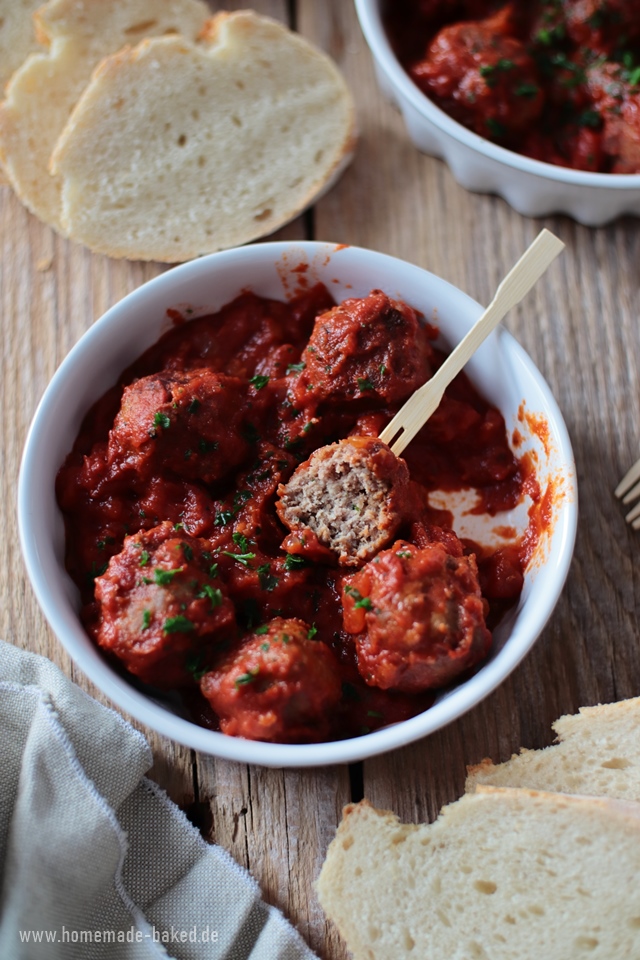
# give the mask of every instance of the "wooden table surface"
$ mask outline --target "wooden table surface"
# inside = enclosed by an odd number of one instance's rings
[[[204,757],[145,730],[155,753],[152,775],[210,839],[222,845],[255,875],[268,901],[279,906],[324,960],[343,960],[346,950],[324,918],[312,887],[345,802],[363,796],[413,822],[435,817],[441,805],[461,794],[466,765],[487,756],[503,760],[521,745],[538,748],[552,741],[551,722],[563,713],[640,693],[640,648],[637,625],[640,608],[640,574],[636,576],[634,559],[640,557],[640,534],[628,530],[612,491],[621,475],[640,454],[640,331],[639,314],[640,222],[630,218],[595,231],[564,218],[524,219],[498,198],[470,194],[455,183],[444,163],[417,153],[408,140],[399,113],[380,96],[352,3],[344,0],[255,0],[253,7],[289,23],[335,58],[355,94],[361,137],[355,161],[335,188],[311,211],[277,234],[277,238],[310,238],[364,246],[398,256],[435,272],[485,304],[503,275],[543,225],[555,231],[567,245],[566,252],[506,322],[548,380],[566,420],[576,454],[580,501],[580,519],[575,557],[564,592],[548,627],[524,662],[494,694],[460,720],[415,745],[363,764],[310,771],[260,769]],[[17,474],[26,431],[38,401],[58,364],[92,322],[124,295],[167,267],[111,260],[65,240],[29,215],[6,186],[0,188],[0,300],[2,311],[0,525],[0,637],[47,656],[89,692],[104,700],[78,671],[46,625],[27,581],[19,549],[16,518]]]

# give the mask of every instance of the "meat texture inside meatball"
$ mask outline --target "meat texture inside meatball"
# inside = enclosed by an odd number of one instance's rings
[[[393,538],[408,510],[410,493],[410,477],[405,461],[396,457],[385,443],[374,437],[353,436],[317,450],[293,474],[288,483],[279,487],[278,515],[291,532],[282,545],[288,553],[307,554],[314,559],[337,562],[343,566],[359,566],[372,557]]]
[[[324,739],[330,730],[331,715],[341,696],[341,685],[338,665],[333,653],[321,640],[309,637],[315,632],[300,620],[276,618],[248,636],[240,647],[231,653],[201,679],[201,691],[219,717],[221,729],[225,734],[263,741],[282,742],[314,742]]]
[[[216,573],[206,541],[186,536],[177,536],[172,523],[164,522],[157,527],[126,538],[121,552],[111,558],[106,572],[95,580],[95,595],[99,610],[98,644],[121,660],[129,671],[145,682],[161,687],[181,686],[193,682],[193,678],[209,661],[216,646],[233,635],[235,628],[234,607]]]
[[[413,693],[443,686],[487,655],[491,641],[491,635],[485,624],[484,611],[474,556],[453,556],[441,542],[418,548],[404,541],[397,541],[391,549],[382,552],[344,585],[344,628],[355,635],[358,669],[367,685]]]

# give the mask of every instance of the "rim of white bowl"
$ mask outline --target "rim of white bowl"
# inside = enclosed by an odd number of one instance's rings
[[[560,411],[548,385],[527,353],[505,329],[496,330],[500,345],[513,363],[536,380],[554,429],[559,458],[567,470],[567,496],[554,526],[558,555],[551,602],[528,612],[526,638],[518,629],[500,651],[473,676],[427,710],[410,719],[359,737],[313,744],[274,744],[229,737],[178,716],[134,687],[107,662],[82,627],[77,613],[48,586],[44,564],[52,559],[56,568],[61,567],[49,540],[42,540],[30,516],[44,478],[38,467],[39,448],[69,371],[103,339],[106,330],[125,304],[132,308],[153,287],[156,293],[166,286],[168,301],[175,280],[198,274],[215,261],[217,269],[224,269],[225,259],[241,257],[251,261],[257,254],[278,263],[287,253],[304,251],[311,259],[318,254],[331,255],[344,245],[316,241],[267,242],[219,252],[173,268],[137,288],[104,313],[75,344],[55,372],[35,412],[25,443],[18,484],[18,520],[20,541],[27,572],[40,607],[59,641],[83,673],[117,706],[157,732],[185,746],[224,759],[276,768],[316,767],[358,761],[405,746],[436,731],[477,705],[503,682],[534,645],[555,607],[570,568],[577,526],[577,499],[575,465],[569,436]],[[481,310],[477,302],[456,287],[420,267],[379,252],[350,247],[392,268],[397,263],[432,277]]]
[[[580,186],[621,190],[640,187],[640,174],[612,174],[581,171],[548,163],[530,158],[493,143],[469,130],[446,114],[415,85],[396,57],[386,34],[382,20],[379,0],[354,0],[361,28],[375,61],[384,71],[390,81],[419,113],[441,130],[463,144],[494,160],[526,173],[531,173],[548,180]]]

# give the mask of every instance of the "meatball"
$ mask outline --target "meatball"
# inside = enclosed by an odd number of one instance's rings
[[[375,555],[381,548],[391,541],[409,508],[410,477],[405,461],[396,457],[385,443],[374,437],[352,436],[339,442],[316,450],[311,457],[297,468],[288,482],[278,488],[279,500],[276,507],[280,519],[292,531],[283,544],[284,549],[293,554],[307,554],[313,559],[338,562],[342,566],[358,566]]]
[[[108,459],[121,470],[133,471],[143,483],[152,474],[161,474],[169,470],[181,478],[209,483],[216,481],[242,462],[249,452],[244,417],[249,414],[247,387],[241,380],[203,369],[172,373],[162,372],[141,378],[125,388],[120,408],[109,436]]]
[[[341,697],[341,685],[337,661],[329,648],[321,641],[309,638],[310,628],[300,620],[277,618],[248,636],[240,648],[230,654],[201,680],[201,691],[219,717],[221,730],[226,734],[256,740],[276,742],[314,742],[326,738],[330,731],[330,716]]]
[[[368,685],[412,693],[443,686],[486,656],[491,642],[491,635],[484,622],[484,609],[474,556],[457,557],[450,554],[441,542],[420,548],[399,540],[388,550],[381,553],[344,585],[344,628],[354,634],[359,672]]]
[[[187,684],[204,669],[214,648],[234,635],[235,622],[234,608],[212,564],[207,541],[185,536],[177,536],[172,523],[165,522],[149,531],[142,531],[125,539],[122,551],[110,560],[106,572],[95,580],[95,595],[99,609],[98,644],[118,657],[129,671],[145,682],[161,687],[172,687]]]
[[[610,62],[596,64],[587,71],[588,90],[592,98],[594,111],[602,122],[601,142],[603,151],[610,159],[612,173],[635,173],[640,171],[640,87],[630,85],[625,78],[625,73],[619,64]]]
[[[609,55],[616,50],[622,49],[640,38],[640,2],[636,0],[562,0],[562,5],[567,34],[572,42],[578,46],[587,48],[601,55]]]
[[[543,105],[543,94],[539,86],[534,61],[519,40],[496,31],[495,18],[478,22],[464,22],[443,28],[430,44],[425,58],[410,69],[410,75],[423,92],[454,119],[481,136],[501,141],[511,135],[526,131],[539,116]]]
[[[292,403],[295,408],[315,407],[324,402],[342,403],[349,400],[386,403],[394,403],[407,397],[430,377],[432,352],[425,331],[419,322],[417,312],[402,302],[392,300],[382,291],[374,290],[367,297],[345,300],[338,306],[318,316],[300,363],[290,373]]]

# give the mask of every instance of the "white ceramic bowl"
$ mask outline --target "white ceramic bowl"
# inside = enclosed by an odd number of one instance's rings
[[[165,311],[170,307],[192,304],[195,316],[218,309],[249,287],[262,296],[285,299],[292,295],[301,275],[291,268],[306,262],[309,281],[323,280],[337,300],[368,294],[372,288],[381,288],[393,297],[402,298],[429,317],[436,311],[439,327],[450,344],[458,342],[481,312],[481,306],[451,285],[414,265],[368,250],[314,242],[261,244],[221,252],[174,268],[131,293],[96,322],[67,356],[54,376],[39,405],[26,444],[19,481],[19,527],[24,558],[36,596],[50,625],[77,665],[115,704],[155,730],[193,749],[233,760],[270,766],[313,766],[353,761],[384,752],[422,737],[463,714],[493,690],[514,668],[539,636],[559,597],[572,557],[577,515],[574,462],[566,428],[549,388],[525,352],[505,330],[493,333],[471,361],[467,370],[480,391],[503,412],[510,436],[516,426],[529,446],[537,448],[539,482],[552,481],[556,492],[552,529],[542,540],[528,569],[520,602],[495,631],[491,656],[471,679],[440,695],[432,708],[412,719],[355,739],[308,745],[268,744],[233,738],[199,727],[138,690],[112,668],[86,634],[78,618],[79,593],[64,568],[64,527],[54,494],[55,475],[72,446],[85,412],[117,379],[120,373],[171,325]],[[548,437],[542,446],[519,416],[523,402],[527,411],[548,423]]]
[[[378,82],[384,94],[397,103],[403,115],[410,138],[419,150],[445,160],[457,182],[471,191],[499,194],[520,214],[535,217],[564,212],[586,226],[600,226],[624,214],[640,216],[640,174],[618,175],[580,171],[549,164],[520,155],[493,143],[467,129],[442,111],[419,90],[398,61],[387,37],[381,18],[382,0],[355,0],[359,21],[374,60]]]

